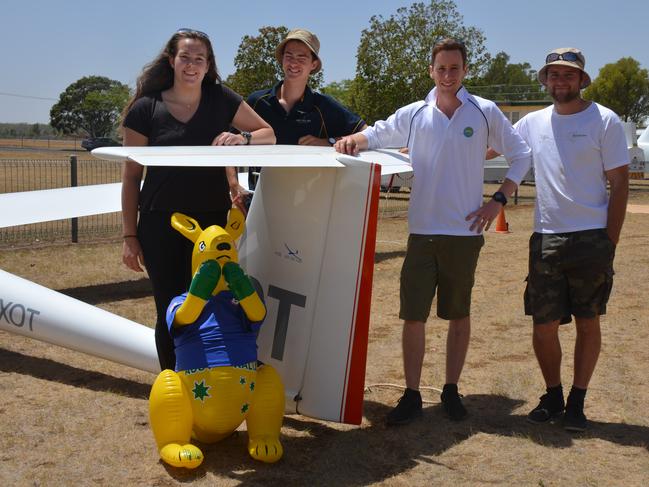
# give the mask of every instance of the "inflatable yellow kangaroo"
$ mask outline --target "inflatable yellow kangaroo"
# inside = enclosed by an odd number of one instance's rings
[[[196,468],[203,462],[203,452],[189,442],[191,437],[203,443],[216,442],[230,435],[245,419],[249,436],[248,451],[254,459],[270,463],[278,461],[284,453],[279,438],[284,412],[284,390],[279,374],[268,364],[257,365],[256,334],[266,313],[265,307],[250,280],[238,264],[238,256],[234,242],[243,233],[245,218],[238,209],[232,208],[225,228],[214,225],[203,230],[195,219],[176,212],[171,217],[171,226],[194,243],[192,259],[192,280],[189,292],[173,299],[167,312],[167,320],[176,350],[176,371],[163,370],[153,384],[149,403],[150,421],[161,459],[174,467]]]

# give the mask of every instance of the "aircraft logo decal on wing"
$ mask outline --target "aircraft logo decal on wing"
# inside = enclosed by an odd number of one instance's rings
[[[287,243],[283,243],[287,250],[287,255],[286,253],[284,257],[290,260],[292,260],[299,263],[302,263],[302,258],[298,256],[299,250],[293,250],[289,247]]]

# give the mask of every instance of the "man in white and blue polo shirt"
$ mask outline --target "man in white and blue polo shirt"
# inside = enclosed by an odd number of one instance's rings
[[[484,241],[481,231],[489,226],[507,200],[506,195],[500,190],[482,207],[485,153],[489,146],[504,154],[512,165],[529,164],[531,151],[494,102],[470,95],[462,85],[467,69],[467,52],[463,43],[446,38],[434,46],[429,72],[436,85],[425,99],[400,108],[385,121],[380,121],[360,133],[345,137],[335,144],[336,151],[355,155],[359,150],[392,147],[408,147],[414,175],[409,211],[409,242],[401,273],[400,316],[404,321],[403,334],[403,349],[406,390],[398,404],[387,416],[388,425],[408,423],[423,412],[419,387],[425,348],[425,325],[437,290],[437,316],[449,321],[446,363],[446,381],[441,397],[443,407],[452,420],[462,420],[467,414],[459,395],[457,387],[469,345],[471,294],[478,257]],[[478,234],[471,228],[472,222],[466,216],[482,206]]]

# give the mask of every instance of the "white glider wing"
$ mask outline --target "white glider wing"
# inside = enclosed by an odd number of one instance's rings
[[[382,176],[401,173],[412,173],[412,167],[408,155],[401,153],[394,149],[377,149],[379,150],[366,151],[362,152],[357,156],[351,156],[340,154],[336,154],[336,159],[346,165],[357,163],[359,162],[372,163],[380,165],[380,172]]]
[[[325,147],[265,145],[255,146],[185,146],[163,147],[106,147],[93,150],[92,155],[101,159],[116,160],[120,161],[128,159],[146,166],[185,166],[202,167],[247,166],[272,167],[344,167],[335,158],[335,153],[332,148]]]
[[[121,183],[95,185],[13,193],[0,194],[0,228],[78,217],[121,211]]]
[[[222,166],[285,167],[304,168],[331,167],[340,168],[360,162],[380,164],[382,175],[400,174],[413,172],[408,156],[391,149],[361,152],[358,156],[350,156],[337,153],[330,147],[291,146],[287,145],[262,145],[256,146],[232,146],[136,147],[106,147],[93,150],[93,156],[103,159],[121,161],[129,159],[146,166],[198,166],[205,167]],[[0,194],[0,228],[121,211],[121,183],[105,184]]]
[[[365,151],[356,156],[349,156],[338,153],[331,147],[321,147],[290,145],[258,145],[254,146],[185,146],[163,147],[105,147],[93,150],[91,155],[103,159],[121,161],[128,159],[146,166],[183,166],[206,167],[244,166],[251,167],[344,167],[344,160],[351,160],[379,164],[383,175],[412,171],[408,156],[391,149],[372,151]]]

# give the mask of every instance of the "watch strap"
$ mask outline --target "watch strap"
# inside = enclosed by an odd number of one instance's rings
[[[500,203],[504,206],[507,204],[507,198],[504,193],[500,191],[497,191],[493,194],[492,199]]]

